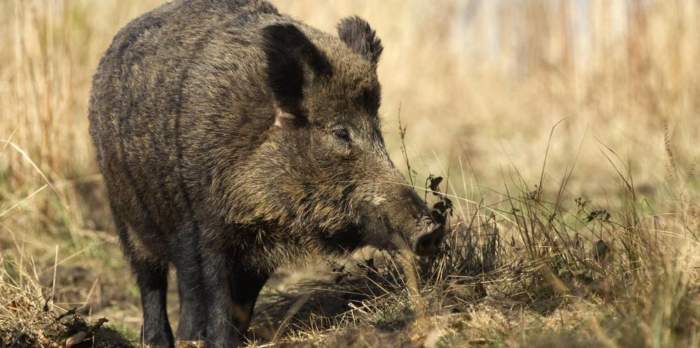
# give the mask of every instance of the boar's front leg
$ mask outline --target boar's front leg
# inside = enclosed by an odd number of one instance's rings
[[[232,293],[234,316],[237,323],[238,331],[242,338],[248,329],[251,322],[254,307],[258,296],[262,288],[266,282],[269,276],[268,274],[261,274],[256,271],[252,271],[243,269],[234,270],[233,276],[230,280],[230,285]]]
[[[250,321],[254,304],[261,289],[267,279],[267,275],[263,275],[243,269],[233,258],[236,253],[209,248],[205,248],[202,255],[205,283],[205,295],[207,299],[208,310],[206,334],[207,346],[216,347],[238,347],[241,343]]]

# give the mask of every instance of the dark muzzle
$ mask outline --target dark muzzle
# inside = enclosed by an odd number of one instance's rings
[[[444,225],[430,221],[423,224],[423,227],[419,233],[413,236],[411,243],[412,251],[419,256],[429,256],[433,255],[438,251],[444,236]]]

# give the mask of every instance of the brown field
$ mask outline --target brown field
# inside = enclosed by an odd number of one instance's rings
[[[365,0],[327,1],[272,1],[283,11],[329,32],[341,17],[356,13],[371,22],[386,46],[379,70],[383,87],[382,120],[391,156],[422,194],[428,174],[444,176],[441,195],[426,194],[433,203],[447,197],[453,202],[452,231],[443,253],[430,263],[405,264],[400,257],[367,250],[349,260],[319,260],[307,262],[312,272],[281,271],[262,293],[250,345],[261,346],[552,347],[556,346],[655,347],[700,347],[700,74],[695,72],[700,55],[700,4],[692,0],[604,1],[475,1]],[[85,337],[84,346],[138,345],[140,320],[139,294],[119,249],[87,130],[87,106],[91,77],[101,55],[120,26],[162,1],[70,0],[0,0],[0,181],[0,346],[56,346]],[[177,319],[176,291],[172,289],[172,318]]]

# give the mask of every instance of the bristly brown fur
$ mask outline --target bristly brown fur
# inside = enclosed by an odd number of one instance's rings
[[[311,253],[342,253],[367,244],[388,248],[397,238],[409,240],[426,229],[427,207],[404,182],[387,155],[377,115],[381,93],[375,69],[382,46],[367,23],[356,18],[341,22],[341,40],[282,15],[266,1],[188,0],[169,3],[134,20],[118,33],[101,61],[94,79],[89,111],[90,129],[109,194],[115,222],[141,291],[144,314],[144,342],[156,345],[171,345],[173,341],[165,308],[168,267],[176,266],[182,317],[176,334],[179,339],[192,340],[205,336],[214,344],[233,345],[241,338],[232,327],[245,332],[256,297],[268,276],[278,265]]]

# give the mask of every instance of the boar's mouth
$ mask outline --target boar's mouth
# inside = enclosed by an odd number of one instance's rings
[[[416,223],[408,224],[413,225],[411,229],[404,226],[393,226],[388,218],[380,218],[369,224],[351,224],[346,227],[331,233],[321,235],[321,243],[329,253],[348,253],[364,246],[371,246],[383,250],[393,250],[408,249],[418,256],[427,256],[434,255],[438,250],[444,236],[444,225],[434,222],[431,218],[425,217]]]
[[[379,205],[374,205],[365,207],[366,226],[371,230],[366,236],[368,244],[372,245],[381,249],[409,249],[419,256],[427,256],[435,254],[438,250],[445,234],[444,221],[436,220],[424,202],[412,189],[401,188],[386,196],[398,198],[392,200],[388,200]]]
[[[351,251],[363,246],[371,246],[383,250],[398,250],[405,249],[410,250],[418,256],[429,256],[437,253],[444,236],[444,225],[436,222],[429,216],[401,219],[399,221],[377,211],[373,211],[365,215],[358,224],[352,225],[324,238],[325,243],[337,250]]]
[[[365,245],[366,243],[361,233],[362,227],[356,224],[352,224],[341,229],[328,234],[323,234],[321,237],[321,241],[324,247],[332,253],[347,253],[357,249]]]
[[[445,234],[444,224],[436,222],[432,219],[424,218],[419,225],[420,226],[417,232],[409,235],[409,241],[411,249],[417,256],[430,256],[436,254],[439,250],[441,244]]]

